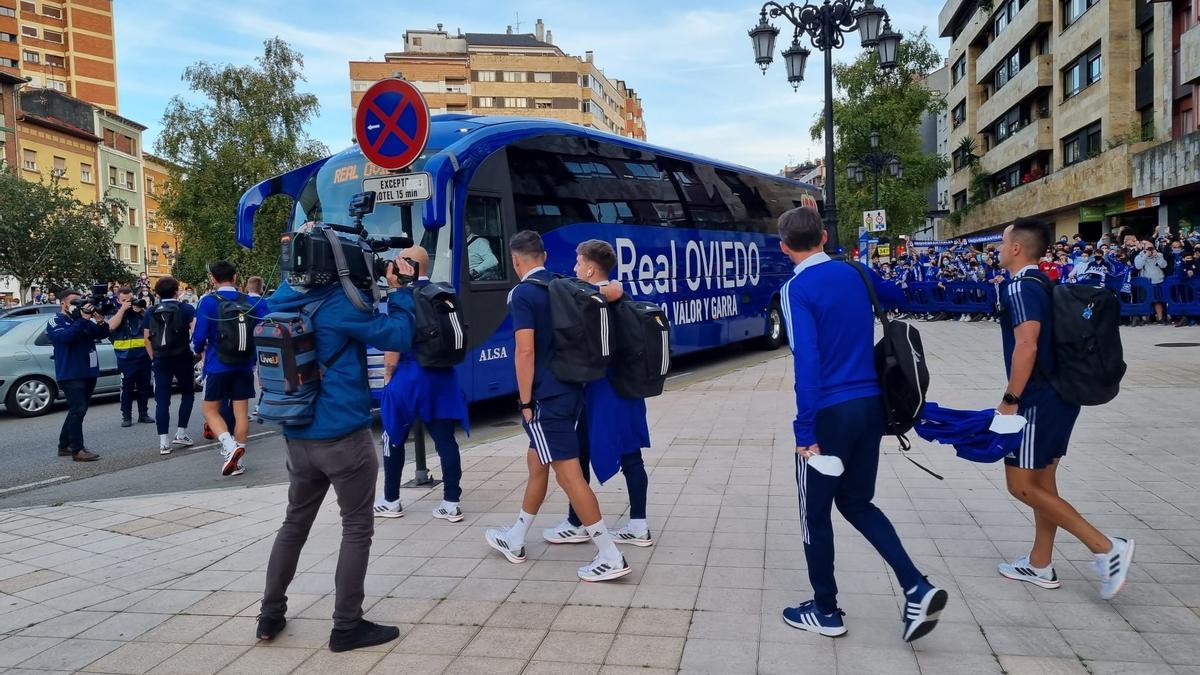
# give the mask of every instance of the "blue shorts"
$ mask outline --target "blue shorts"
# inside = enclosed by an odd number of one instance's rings
[[[203,401],[220,401],[224,400],[239,401],[255,398],[254,376],[252,371],[227,371],[207,374]]]
[[[582,408],[582,396],[578,393],[568,393],[534,401],[532,420],[522,424],[529,438],[531,448],[535,450],[542,464],[548,464],[553,461],[578,459],[580,455],[580,446],[576,428]]]
[[[1066,454],[1073,428],[1081,408],[1066,402],[1052,389],[1047,387],[1031,391],[1027,390],[1019,406],[1018,413],[1026,418],[1027,423],[1024,429],[1024,435],[1018,448],[1004,459],[1006,465],[1027,469],[1043,469]]]

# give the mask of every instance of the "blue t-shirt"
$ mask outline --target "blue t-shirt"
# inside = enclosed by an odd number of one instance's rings
[[[253,372],[256,361],[251,358],[245,365],[231,365],[221,362],[217,354],[218,323],[217,316],[219,301],[217,295],[232,300],[238,298],[239,292],[232,287],[224,286],[213,293],[206,294],[196,306],[196,319],[192,339],[194,353],[204,353],[204,371],[206,375],[232,371]],[[253,308],[251,313],[260,320],[268,313],[266,301],[246,296]]]
[[[1020,271],[1013,279],[1002,283],[999,290],[999,297],[1002,310],[1000,318],[1003,351],[1007,376],[1011,376],[1012,355],[1015,345],[1015,327],[1027,321],[1036,321],[1040,323],[1037,350],[1037,360],[1040,367],[1052,373],[1055,367],[1052,339],[1052,303],[1050,295],[1042,280],[1047,278],[1035,267],[1031,266]],[[1035,368],[1026,388],[1026,392],[1043,389],[1049,386],[1042,375],[1039,366]]]
[[[508,297],[509,310],[512,318],[514,332],[523,329],[533,329],[535,342],[535,366],[532,394],[535,401],[563,394],[581,394],[581,385],[561,382],[553,374],[550,365],[554,357],[553,334],[549,289],[535,284],[522,282],[513,288]],[[555,276],[542,267],[526,277],[551,281]]]

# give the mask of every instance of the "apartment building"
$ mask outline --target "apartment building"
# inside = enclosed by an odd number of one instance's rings
[[[1170,135],[1171,113],[1163,103],[1169,87],[1171,54],[1169,44],[1172,4],[1137,0],[946,0],[939,16],[940,35],[953,39],[949,54],[950,82],[947,96],[950,158],[948,236],[997,230],[1019,216],[1038,216],[1054,223],[1057,236],[1079,233],[1091,239],[1124,224],[1146,233],[1170,218],[1157,195],[1134,199],[1131,159],[1151,144]]]
[[[141,153],[141,136],[145,126],[101,108],[94,108],[97,134],[102,138],[97,150],[102,181],[101,191],[107,197],[119,199],[123,203],[117,215],[122,224],[114,238],[118,256],[135,272],[147,271],[147,236],[145,224],[146,209],[143,188],[143,161]]]
[[[927,208],[925,226],[914,232],[914,238],[937,240],[944,225],[944,220],[949,211],[949,190],[950,180],[948,175],[940,178],[928,187],[926,198]],[[949,119],[943,110],[936,113],[927,113],[922,119],[920,128],[922,151],[927,154],[941,156],[949,160]],[[950,67],[946,65],[925,76],[921,81],[922,86],[944,97],[948,93],[950,86]]]
[[[609,78],[596,64],[590,50],[581,57],[566,54],[552,42],[553,37],[539,18],[534,33],[514,33],[510,25],[505,33],[448,33],[440,23],[435,30],[408,30],[404,36],[404,51],[385,54],[384,61],[353,61],[349,63],[352,107],[356,108],[364,93],[374,82],[386,77],[403,77],[421,90],[434,114],[452,112],[494,115],[516,115],[557,119],[636,138],[645,138],[641,99],[623,81]]]
[[[172,273],[172,269],[179,252],[178,240],[172,224],[160,215],[161,199],[170,179],[172,165],[166,160],[148,153],[143,153],[144,193],[146,213],[145,218],[146,246],[146,270],[152,282]]]
[[[113,0],[0,0],[0,71],[29,78],[32,86],[50,88],[113,111],[117,110],[117,95],[113,6]]]

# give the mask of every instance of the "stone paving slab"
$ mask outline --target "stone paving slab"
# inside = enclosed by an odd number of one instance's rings
[[[836,641],[797,631],[779,621],[780,609],[810,597],[798,524],[790,420],[793,410],[789,356],[674,388],[648,403],[654,448],[644,453],[650,473],[649,518],[658,542],[653,548],[625,550],[635,572],[613,584],[588,585],[575,580],[574,569],[592,558],[591,546],[550,546],[530,538],[527,563],[513,566],[492,553],[481,538],[485,528],[510,524],[526,477],[522,436],[464,446],[464,522],[452,525],[429,516],[441,493],[403,489],[406,517],[378,522],[365,600],[368,618],[400,626],[400,641],[345,655],[326,650],[340,527],[332,496],[318,516],[291,590],[289,626],[274,643],[257,644],[252,633],[271,543],[286,501],[286,486],[227,489],[0,511],[0,668],[13,672],[180,673],[640,673],[1200,673],[1200,445],[1196,441],[1196,402],[1200,400],[1200,349],[1155,347],[1179,339],[1175,329],[1148,327],[1124,332],[1129,371],[1120,398],[1105,407],[1085,409],[1060,475],[1061,491],[1101,529],[1138,540],[1137,557],[1127,588],[1112,603],[1099,600],[1088,551],[1064,533],[1056,545],[1056,565],[1064,587],[1050,592],[999,578],[994,564],[1028,550],[1032,515],[1007,495],[1000,466],[963,463],[947,449],[917,441],[911,456],[947,477],[938,482],[906,462],[886,440],[876,495],[919,565],[952,599],[936,631],[910,646],[900,641],[900,591],[881,559],[837,516],[838,574],[849,633]],[[930,398],[956,408],[991,406],[1003,388],[998,331],[993,324],[920,323],[933,376]],[[619,522],[628,507],[620,478],[597,490],[609,524]],[[555,488],[533,531],[559,522],[566,502]]]

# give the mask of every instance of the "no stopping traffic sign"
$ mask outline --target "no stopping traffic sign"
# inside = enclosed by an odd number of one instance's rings
[[[428,107],[421,93],[409,82],[395,77],[378,81],[368,89],[358,106],[355,118],[355,133],[361,150],[367,159],[381,168],[392,170],[402,169],[410,165],[418,158],[428,142],[430,127]]]

